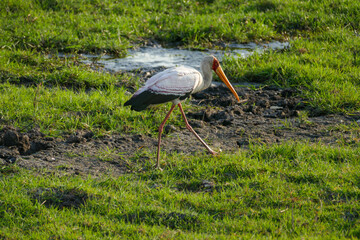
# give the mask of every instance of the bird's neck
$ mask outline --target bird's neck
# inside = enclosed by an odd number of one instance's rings
[[[210,68],[206,69],[208,68],[205,66],[201,66],[201,70],[203,78],[203,84],[202,82],[201,90],[203,90],[207,88],[211,85],[213,73],[212,74],[212,69]]]

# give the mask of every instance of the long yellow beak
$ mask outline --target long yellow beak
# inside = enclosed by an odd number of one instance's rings
[[[215,72],[216,72],[216,73],[222,81],[223,81],[233,94],[239,103],[240,101],[240,100],[238,95],[233,87],[227,78],[220,65],[219,65]]]

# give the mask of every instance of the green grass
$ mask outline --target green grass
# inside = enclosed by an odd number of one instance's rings
[[[187,157],[177,155],[169,156],[165,171],[161,172],[153,169],[150,163],[145,163],[146,172],[142,170],[144,166],[134,164],[134,172],[116,178],[108,177],[99,178],[50,175],[46,173],[35,174],[26,170],[15,168],[16,173],[7,173],[1,177],[0,186],[2,190],[0,194],[1,237],[12,239],[40,239],[57,238],[72,239],[83,238],[87,239],[138,238],[188,238],[192,239],[207,238],[213,239],[264,238],[316,238],[327,239],[351,237],[356,238],[360,236],[358,224],[360,211],[359,198],[359,148],[344,147],[340,148],[327,147],[320,144],[310,146],[306,143],[288,143],[283,145],[265,146],[252,145],[249,151],[242,151],[232,155],[224,154],[216,158],[202,155]],[[204,184],[205,179],[211,186]]]
[[[224,70],[232,82],[251,81],[299,89],[308,105],[325,113],[358,113],[360,109],[360,42],[358,35],[360,20],[360,2],[347,0],[297,1],[262,0],[251,1],[211,0],[188,1],[168,0],[159,1],[41,0],[26,1],[6,0],[0,2],[0,126],[11,125],[26,131],[36,126],[47,135],[56,136],[82,129],[91,130],[97,135],[126,132],[156,135],[157,127],[169,105],[160,106],[157,110],[138,113],[121,106],[130,97],[126,90],[139,88],[138,79],[125,74],[111,74],[96,71],[80,63],[79,53],[104,53],[123,57],[128,49],[154,40],[168,46],[177,45],[186,48],[217,48],[224,42],[260,42],[273,40],[290,41],[290,49],[257,54],[245,59],[228,59],[223,62]],[[139,163],[124,159],[132,172],[116,178],[104,176],[96,179],[89,176],[84,178],[59,174],[25,170],[12,165],[0,165],[0,239],[70,239],[165,238],[196,239],[283,238],[287,239],[314,238],[359,238],[359,144],[341,144],[337,147],[295,142],[276,145],[250,145],[250,149],[214,158],[205,155],[185,156],[180,154],[168,155],[164,172],[159,172],[153,169],[150,163]],[[99,161],[110,161],[117,153],[111,147],[98,154]],[[336,126],[338,130],[358,132],[359,127],[355,122],[353,126]],[[182,122],[180,114],[173,114],[172,123],[178,125]],[[59,58],[57,53],[72,53],[71,57]],[[304,113],[299,120],[306,123],[308,115]],[[291,127],[290,122],[284,122],[284,127]],[[194,108],[185,103],[185,108]],[[209,180],[213,187],[205,184]]]
[[[228,59],[223,65],[232,81],[255,81],[300,89],[304,97],[308,99],[309,105],[324,112],[359,112],[360,102],[359,88],[360,42],[358,37],[360,14],[360,3],[356,1],[278,1],[273,0],[245,1],[134,1],[124,1],[120,3],[113,1],[30,1],[8,0],[0,2],[0,32],[2,36],[0,43],[0,82],[5,83],[32,85],[42,84],[51,87],[82,88],[86,90],[93,88],[105,90],[109,85],[139,87],[126,75],[113,76],[96,72],[81,64],[77,53],[86,52],[108,53],[117,56],[123,56],[129,47],[143,44],[150,40],[155,40],[165,44],[179,44],[184,47],[194,48],[215,47],[222,42],[240,42],[274,40],[290,40],[290,49],[279,52],[270,52],[245,59]],[[58,52],[72,52],[74,57],[62,59],[55,57]]]
[[[302,91],[302,95],[307,98],[310,105],[325,112],[336,112],[359,111],[360,107],[360,61],[354,48],[360,49],[360,41],[358,37],[354,38],[351,32],[341,31],[341,36],[332,36],[324,34],[321,41],[315,40],[292,40],[290,49],[279,52],[270,51],[260,55],[256,54],[244,59],[228,59],[225,64],[226,68],[225,70],[231,78],[240,81],[260,82],[277,85],[281,87],[287,87],[296,88]],[[343,40],[337,44],[332,43],[332,38],[343,38]]]
[[[37,127],[46,134],[54,136],[61,136],[62,133],[70,133],[80,129],[93,131],[97,136],[109,132],[156,133],[158,127],[164,118],[161,114],[157,114],[158,111],[167,112],[170,105],[166,105],[159,106],[155,111],[136,112],[122,106],[126,100],[125,89],[121,88],[117,88],[111,85],[104,89],[88,91],[81,89],[75,91],[67,89],[62,89],[58,87],[46,88],[41,85],[31,87],[17,86],[9,84],[4,84],[0,86],[0,97],[2,100],[0,104],[0,114],[3,121],[24,131]],[[177,125],[183,124],[180,113],[176,110],[177,114],[171,117],[171,121]]]
[[[277,38],[281,39],[298,34],[305,35],[342,28],[351,29],[358,29],[360,20],[359,14],[360,4],[356,1],[280,1],[276,0],[236,1],[219,0],[183,1],[170,0],[164,1],[102,1],[98,0],[74,1],[58,1],[54,0],[34,1],[4,0],[0,6],[3,19],[1,23],[2,32],[5,37],[1,39],[0,45],[9,48],[36,49],[41,51],[48,50],[71,51],[101,51],[106,50],[112,53],[120,53],[134,42],[140,42],[144,39],[155,39],[165,43],[176,42],[192,46],[203,46],[221,41],[244,41]]]

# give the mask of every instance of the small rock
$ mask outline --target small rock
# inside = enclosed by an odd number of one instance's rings
[[[45,157],[45,159],[43,160],[50,162],[54,162],[57,160],[53,157]]]
[[[273,110],[282,110],[283,108],[284,107],[276,106],[271,106],[270,109]]]

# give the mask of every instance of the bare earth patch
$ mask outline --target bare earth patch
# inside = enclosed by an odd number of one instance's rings
[[[192,97],[191,104],[202,106],[199,110],[186,113],[190,123],[198,133],[215,151],[232,152],[248,148],[249,144],[272,144],[295,140],[307,141],[311,143],[319,142],[332,145],[350,144],[358,144],[360,140],[360,134],[357,122],[360,118],[360,114],[350,116],[339,114],[325,115],[315,109],[308,108],[305,100],[299,97],[295,90],[272,87],[265,87],[261,89],[253,89],[246,87],[237,87],[236,89],[242,99],[247,99],[242,103],[238,104],[226,87],[219,86],[210,88]],[[60,171],[69,174],[91,175],[96,176],[107,174],[117,176],[131,170],[131,163],[138,161],[155,161],[157,138],[146,135],[116,134],[96,138],[92,132],[79,132],[74,135],[64,137],[64,139],[47,137],[36,129],[23,133],[11,127],[5,127],[0,132],[0,165],[16,164],[27,169],[44,169],[48,171]],[[185,127],[179,128],[172,126],[170,121],[162,142],[162,151],[171,152],[180,152],[184,154],[193,154],[197,152],[205,152],[206,150]],[[355,131],[349,126],[355,126]]]

